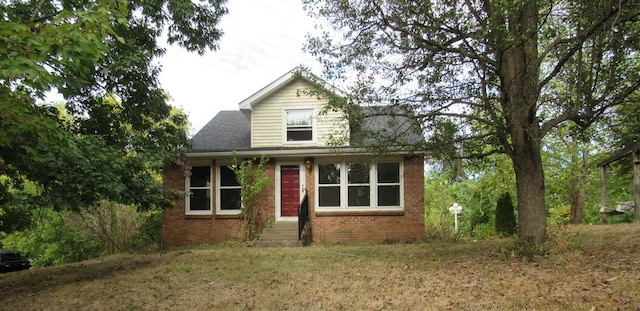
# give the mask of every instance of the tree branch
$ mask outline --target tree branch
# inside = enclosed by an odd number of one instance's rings
[[[610,11],[598,21],[592,24],[590,28],[585,31],[580,33],[574,37],[558,39],[551,43],[540,55],[540,60],[544,59],[545,57],[559,46],[573,42],[573,44],[569,50],[558,61],[551,72],[543,79],[541,81],[539,85],[539,90],[541,90],[559,73],[566,63],[566,62],[570,60],[576,52],[582,48],[585,41],[598,31],[603,29],[607,21],[614,17],[618,20],[621,6],[620,6]],[[632,16],[638,16],[639,12]]]
[[[46,0],[40,0],[34,9],[31,16],[29,20],[29,22],[33,22],[35,19],[37,15],[39,15],[41,9],[45,1]]]

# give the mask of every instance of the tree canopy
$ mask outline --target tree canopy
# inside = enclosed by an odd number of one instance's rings
[[[478,158],[497,153],[509,155],[513,165],[516,181],[520,238],[531,238],[541,242],[546,232],[545,186],[541,152],[543,138],[554,128],[569,121],[585,129],[620,105],[640,86],[640,60],[637,53],[640,48],[640,4],[637,0],[605,1],[486,0],[378,1],[304,0],[305,8],[314,17],[326,20],[332,29],[320,35],[309,37],[306,48],[324,64],[326,77],[350,81],[346,91],[353,97],[347,101],[333,101],[333,105],[342,106],[373,104],[393,108],[385,111],[390,114],[410,114],[420,121],[427,136],[427,144],[423,150],[440,151],[455,151],[454,157]],[[379,141],[387,143],[383,133],[378,133]],[[450,133],[445,137],[435,133]]]
[[[195,2],[187,0],[168,1],[164,0],[126,1],[118,0],[70,1],[14,0],[0,2],[0,54],[5,56],[0,61],[0,174],[11,178],[0,180],[4,185],[0,189],[17,187],[25,180],[36,182],[41,188],[40,201],[58,208],[80,208],[101,199],[147,206],[165,202],[157,173],[178,149],[188,144],[188,121],[185,114],[168,104],[169,98],[157,79],[161,68],[156,61],[165,51],[158,43],[165,33],[168,42],[201,54],[208,50],[216,50],[222,33],[218,26],[220,19],[227,11],[222,0]],[[65,98],[65,111],[40,103],[48,90],[58,90]]]

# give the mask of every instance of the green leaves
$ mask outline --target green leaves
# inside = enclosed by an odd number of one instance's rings
[[[8,56],[0,60],[0,81],[5,87],[12,88],[22,84],[35,97],[42,97],[44,92],[51,88],[66,84],[82,82],[87,80],[86,76],[99,58],[107,51],[106,39],[112,32],[112,19],[122,13],[121,8],[126,6],[124,1],[116,0],[88,3],[81,9],[55,8],[40,12],[48,15],[45,19],[29,19],[30,12],[12,11],[8,18],[0,21],[0,54]],[[9,11],[18,7],[10,3],[4,10]]]
[[[2,149],[2,173],[18,178],[23,176],[39,184],[42,188],[41,196],[52,206],[58,209],[81,209],[100,199],[109,199],[119,202],[134,204],[146,208],[166,204],[158,172],[173,153],[171,141],[174,134],[186,141],[186,127],[173,128],[173,132],[165,132],[163,128],[158,128],[156,133],[150,135],[130,133],[123,134],[124,142],[135,142],[135,145],[127,145],[133,150],[127,150],[126,146],[113,143],[109,145],[101,137],[94,135],[75,136],[61,128],[56,121],[42,112],[40,107],[35,106],[25,111],[15,112],[15,106],[6,106],[4,112],[3,133],[11,134],[0,138]],[[140,144],[144,139],[155,137],[160,139],[147,147]],[[175,142],[175,148],[182,143]]]
[[[375,1],[305,0],[304,5],[311,15],[326,20],[336,35],[327,33],[309,40],[306,48],[324,64],[327,76],[347,79],[350,86],[346,91],[355,105],[411,106],[430,139],[429,151],[439,154],[451,154],[469,158],[481,158],[497,153],[509,154],[517,177],[521,238],[529,234],[541,242],[546,227],[542,160],[540,154],[544,137],[563,123],[573,122],[583,129],[590,127],[614,107],[619,106],[640,87],[640,70],[638,58],[640,50],[640,8],[635,0],[608,1],[533,1],[515,0],[469,1],[441,0],[407,4],[402,1]]]
[[[159,67],[153,61],[165,51],[157,43],[166,24],[170,25],[170,40],[198,52],[216,48],[221,32],[216,28],[220,17],[226,13],[222,0],[199,3],[185,1],[145,0],[138,1],[112,0],[69,1],[14,0],[0,3],[0,55],[7,55],[0,60],[0,173],[16,181],[26,179],[33,181],[40,187],[41,203],[60,209],[81,209],[102,198],[146,208],[166,203],[159,178],[163,165],[181,149],[189,144],[187,116],[167,104],[168,98],[158,81]],[[67,115],[61,115],[57,109],[35,104],[50,89],[57,89],[66,99]]]
[[[263,189],[271,182],[270,178],[266,176],[265,166],[270,159],[263,155],[257,164],[254,163],[257,159],[238,160],[234,152],[233,162],[231,167],[241,188],[242,203],[241,216],[243,220],[243,227],[246,241],[251,242],[257,240],[258,234],[258,198],[261,194]]]
[[[175,0],[167,2],[167,6],[172,22],[169,26],[168,39],[169,43],[177,43],[184,47],[190,51],[195,51],[202,55],[207,49],[216,50],[218,47],[218,43],[223,33],[215,27],[220,21],[220,17],[227,13],[227,9],[223,5],[225,1],[221,1],[209,0],[207,5],[203,3],[199,4],[189,0]]]

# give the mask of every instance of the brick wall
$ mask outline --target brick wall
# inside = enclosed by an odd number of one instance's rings
[[[373,212],[322,214],[315,214],[315,188],[313,172],[305,169],[306,184],[309,196],[309,210],[312,226],[312,238],[314,242],[327,242],[331,243],[358,242],[408,241],[422,239],[424,232],[424,182],[422,157],[404,159],[404,212]],[[242,241],[241,220],[237,217],[215,216],[215,202],[212,208],[214,215],[198,216],[185,215],[185,199],[181,198],[175,201],[175,206],[164,210],[163,225],[163,242],[165,246],[183,246],[203,244],[217,244],[231,240]],[[261,231],[266,220],[275,221],[275,160],[271,159],[265,167],[267,174],[271,180],[259,198],[260,213],[258,222]],[[181,168],[176,165],[166,167],[163,178],[165,188],[184,191],[185,185]]]
[[[314,242],[340,243],[345,242],[382,242],[386,240],[393,241],[410,241],[422,239],[424,234],[424,168],[422,158],[405,158],[404,163],[404,212],[366,212],[312,213],[312,238]],[[310,193],[310,204],[314,196]],[[314,182],[307,177],[307,183]]]
[[[163,245],[169,247],[211,244],[218,244],[228,241],[242,241],[244,236],[241,227],[241,221],[238,216],[216,215],[215,211],[216,197],[215,187],[216,177],[214,168],[212,179],[213,215],[185,215],[185,199],[181,198],[174,201],[173,207],[163,210],[163,232],[162,237]],[[275,189],[275,167],[272,160],[265,167],[267,175],[272,180],[265,188],[262,195],[257,199],[260,209],[257,229],[262,230],[266,219],[275,220],[275,209],[273,196]],[[185,181],[183,175],[182,168],[177,165],[173,165],[165,168],[163,179],[164,187],[168,193],[172,189],[185,191]],[[211,166],[216,167],[213,160]]]

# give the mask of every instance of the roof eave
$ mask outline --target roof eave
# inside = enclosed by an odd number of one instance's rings
[[[277,91],[281,88],[297,78],[303,78],[307,83],[315,84],[317,78],[303,68],[296,67],[271,83],[239,103],[239,109],[242,111],[252,111],[254,104],[259,102],[263,99]],[[343,97],[347,96],[342,91],[329,84],[321,86],[328,91],[332,92],[337,95]]]
[[[239,104],[239,110],[247,110],[251,111],[253,107],[253,104],[270,95],[276,91],[281,87],[285,85],[291,81],[296,77],[295,73],[298,68],[296,67],[285,74],[271,83],[261,89],[241,102]]]
[[[597,162],[597,166],[602,167],[606,166],[611,163],[619,160],[631,154],[638,153],[640,152],[640,145],[633,145],[633,146],[625,148],[625,149],[610,157],[598,163]]]
[[[298,157],[303,156],[312,157],[316,156],[339,155],[349,156],[350,155],[374,155],[377,153],[369,151],[365,148],[354,148],[349,147],[345,148],[332,148],[310,149],[291,149],[273,150],[257,149],[233,151],[213,151],[191,152],[186,154],[186,158],[207,158],[228,157],[237,156],[244,157],[259,156],[264,155],[278,157]],[[426,154],[409,151],[399,151],[392,154],[401,155],[414,155],[423,156]]]

